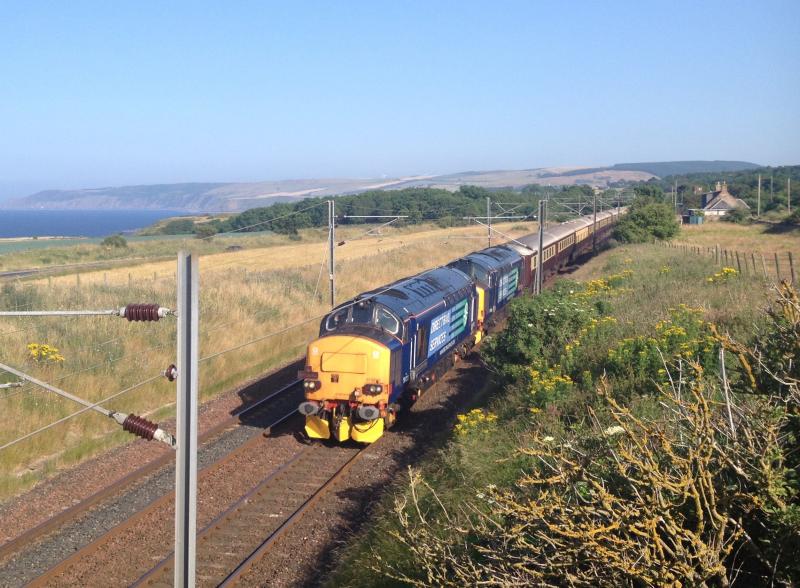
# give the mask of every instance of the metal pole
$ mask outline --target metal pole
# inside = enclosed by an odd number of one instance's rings
[[[486,198],[487,218],[487,229],[488,247],[491,247],[492,228],[491,227],[491,201],[489,197]]]
[[[538,245],[537,262],[536,285],[536,293],[539,294],[542,292],[543,278],[543,272],[544,258],[543,253],[544,231],[544,222],[543,222],[546,206],[544,200],[539,200],[539,232]]]
[[[761,205],[761,174],[759,174],[758,177],[757,201],[757,217],[760,217]]]
[[[175,528],[174,587],[193,588],[195,584],[196,534],[198,398],[198,349],[199,317],[198,288],[199,280],[198,257],[181,250],[178,260],[178,329],[177,362],[178,373],[177,384],[177,427]]]
[[[330,302],[332,309],[335,305],[335,207],[334,200],[332,199],[328,201],[328,217],[329,239],[329,271],[330,293]]]

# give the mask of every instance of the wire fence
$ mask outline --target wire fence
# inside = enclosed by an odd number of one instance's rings
[[[695,255],[709,258],[718,265],[733,268],[741,273],[762,277],[767,280],[778,282],[784,280],[797,285],[797,275],[794,262],[796,254],[790,251],[774,252],[767,253],[759,251],[741,251],[718,246],[698,245],[687,243],[675,243],[664,241],[662,246],[680,251],[687,255]]]

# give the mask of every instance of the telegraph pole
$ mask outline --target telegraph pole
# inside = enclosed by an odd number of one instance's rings
[[[791,178],[787,178],[787,203],[788,213],[791,213]]]
[[[773,180],[773,174],[771,174],[770,181],[770,203],[772,203],[774,199]]]
[[[487,218],[487,229],[488,247],[491,247],[492,230],[491,227],[491,201],[489,197],[486,198]]]
[[[757,217],[760,217],[761,201],[761,174],[758,174],[758,179],[757,200]]]
[[[330,294],[330,302],[332,309],[335,305],[335,207],[334,200],[332,199],[328,201],[328,218],[329,240],[329,272]]]
[[[543,277],[543,267],[544,263],[543,256],[544,230],[544,219],[546,212],[546,201],[541,199],[540,198],[538,211],[539,217],[539,235],[538,242],[537,265],[535,291],[536,295],[542,293]]]

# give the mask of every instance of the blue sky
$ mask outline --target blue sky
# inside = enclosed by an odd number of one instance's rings
[[[768,164],[800,163],[800,1],[754,2],[372,2],[4,2],[0,14],[0,197],[20,196],[39,189],[189,181],[251,181],[267,179],[443,173],[473,169],[519,168],[680,159],[736,159]]]

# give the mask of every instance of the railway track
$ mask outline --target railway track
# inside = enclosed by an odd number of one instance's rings
[[[197,545],[197,586],[235,586],[255,562],[264,557],[286,531],[302,517],[349,469],[362,453],[363,448],[337,448],[333,451],[326,447],[315,444],[298,453],[272,474],[244,495],[199,533]],[[170,555],[139,580],[134,587],[165,588],[173,586],[173,556]]]
[[[170,466],[174,460],[174,454],[169,452],[131,472],[119,480],[26,532],[0,546],[0,561],[4,561],[16,554],[28,549],[45,537],[54,533],[71,522],[78,520],[92,510],[115,496],[121,495],[141,481]],[[251,402],[201,434],[199,440],[201,446],[205,445],[229,429],[243,425],[247,425],[256,429],[267,433],[271,430],[296,414],[296,407],[302,394],[301,380],[294,380],[277,386],[271,391]],[[272,375],[280,374],[281,370]],[[268,376],[265,383],[272,377]],[[294,366],[296,362],[287,367]]]
[[[197,586],[232,586],[279,541],[280,537],[287,531],[345,474],[363,452],[363,448],[315,444],[305,446],[236,499],[199,532],[197,546]],[[153,520],[163,520],[172,507],[173,495],[163,496],[135,515],[32,581],[28,586],[35,587],[68,585],[84,585],[76,571],[88,560],[97,559],[99,567],[105,568],[104,554],[115,552],[127,533],[149,526]],[[88,585],[132,584],[141,587],[173,586],[173,552],[164,557],[161,550],[160,561],[151,569],[146,559],[133,557],[126,563],[131,569],[124,571],[129,579]],[[234,462],[244,454],[263,451],[258,444],[264,441],[261,436],[257,436],[200,472],[200,484],[226,462]],[[167,536],[173,528],[169,523]]]

